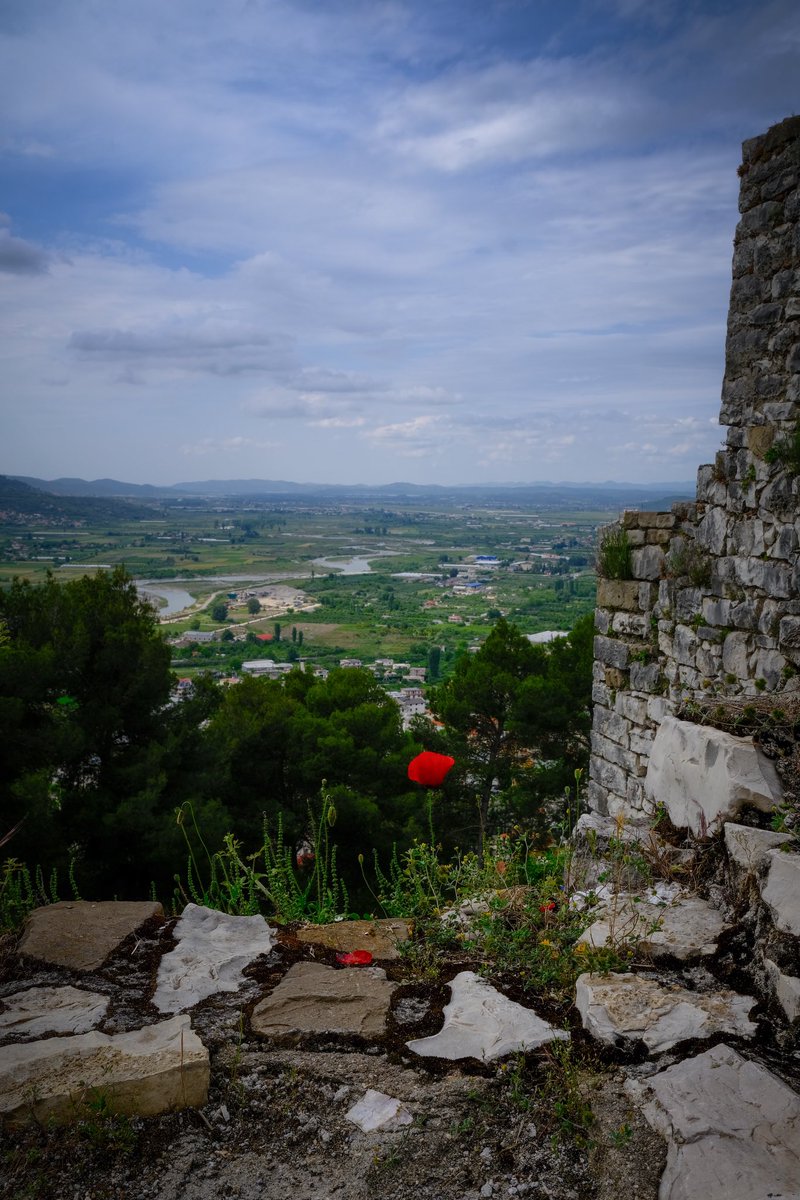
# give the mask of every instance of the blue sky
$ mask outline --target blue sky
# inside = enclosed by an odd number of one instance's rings
[[[741,142],[800,108],[800,7],[796,1],[586,0],[204,0],[5,0],[0,9],[0,472],[41,476],[106,476],[160,484],[193,479],[256,477],[325,482],[653,481],[690,479],[721,443],[718,414]]]

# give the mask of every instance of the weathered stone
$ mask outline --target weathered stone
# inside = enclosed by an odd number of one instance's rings
[[[793,1021],[800,1017],[800,978],[785,975],[775,963],[769,959],[764,958],[764,967],[776,999],[781,1006],[788,1020]]]
[[[651,692],[657,690],[660,682],[660,667],[658,663],[643,663],[633,662],[630,668],[630,684],[632,689],[636,691]]]
[[[726,539],[729,527],[729,519],[725,510],[720,507],[713,507],[708,509],[697,527],[696,539],[699,544],[709,550],[712,554],[719,555],[724,553]]]
[[[730,860],[747,873],[757,873],[766,860],[767,852],[791,840],[791,835],[753,827],[740,825],[729,822],[724,825],[725,844]]]
[[[722,914],[708,902],[699,898],[681,898],[665,906],[658,906],[620,894],[599,909],[596,921],[578,938],[578,943],[597,948],[608,946],[638,946],[655,959],[674,958],[681,961],[710,956],[716,953],[718,939],[726,926]]]
[[[398,1100],[373,1089],[368,1089],[362,1099],[350,1108],[346,1114],[346,1119],[359,1126],[363,1132],[372,1132],[378,1129],[390,1130],[413,1124],[413,1117],[406,1107]]]
[[[611,1045],[631,1046],[641,1041],[651,1053],[661,1053],[684,1041],[709,1037],[719,1032],[744,1037],[753,1037],[757,1027],[747,1018],[756,1001],[729,991],[697,993],[688,991],[676,984],[668,986],[630,974],[614,974],[602,975],[585,973],[578,978],[576,985],[576,1006],[581,1015],[584,1029],[597,1039]]]
[[[535,1048],[553,1040],[569,1040],[569,1033],[551,1026],[529,1009],[511,1001],[471,971],[463,971],[450,982],[451,999],[444,1009],[444,1024],[442,1030],[434,1036],[407,1042],[407,1047],[418,1055],[456,1060],[466,1058],[490,1061],[518,1051]]]
[[[636,579],[643,580],[655,580],[660,578],[664,571],[665,557],[663,549],[659,546],[648,545],[632,551],[633,574]]]
[[[800,854],[792,853],[779,849],[766,852],[767,866],[766,881],[762,891],[762,899],[769,906],[776,928],[800,938]]]
[[[398,945],[408,940],[410,933],[410,923],[401,919],[381,919],[373,921],[365,920],[345,921],[324,925],[311,926],[298,930],[297,937],[301,942],[319,945],[342,952],[361,950],[370,951],[375,959],[392,960],[399,958]]]
[[[751,738],[740,738],[713,728],[665,717],[657,731],[651,751],[645,787],[648,796],[657,804],[663,805],[673,823],[679,828],[689,828],[695,836],[704,836],[735,815],[745,804],[769,812],[781,801],[781,787],[773,765],[754,744]]]
[[[0,1035],[12,1034],[32,1038],[52,1033],[59,1034],[78,1034],[87,1032],[96,1027],[105,1015],[109,1004],[109,996],[78,989],[71,986],[57,987],[34,987],[4,997],[0,1002]]]
[[[311,962],[301,962],[292,967],[273,991],[255,1007],[250,1022],[255,1033],[267,1036],[281,1036],[296,1033],[345,1034],[379,1038],[385,1033],[387,1016],[392,994],[396,985],[387,981],[385,972],[379,968],[361,968],[353,967],[338,969]]]
[[[696,1200],[701,1197],[735,1200],[764,1200],[770,1196],[793,1200],[800,1192],[800,1096],[759,1064],[747,1061],[724,1043],[645,1080],[629,1080],[625,1088],[637,1103],[642,1105],[650,1125],[669,1140],[668,1158],[659,1193],[660,1200]]]
[[[635,611],[639,610],[639,582],[632,580],[615,580],[599,578],[597,582],[597,601],[598,607]]]
[[[118,946],[148,920],[164,918],[163,908],[159,903],[117,901],[101,902],[65,901],[38,908],[29,916],[19,947],[21,953],[48,963],[78,971],[96,970]]]
[[[271,952],[273,942],[273,933],[262,916],[232,916],[189,903],[173,929],[178,946],[162,958],[158,971],[153,1003],[160,1012],[183,1012],[215,993],[237,991],[241,984],[244,968],[257,956]]]
[[[0,1111],[15,1124],[33,1120],[41,1124],[51,1119],[61,1123],[78,1117],[95,1096],[102,1095],[113,1112],[149,1116],[189,1106],[201,1106],[206,1102],[210,1075],[208,1052],[192,1029],[189,1017],[178,1016],[134,1032],[108,1035],[95,1031],[67,1038],[55,1038],[0,1047]]]
[[[630,653],[630,646],[625,642],[612,638],[597,636],[594,641],[594,655],[596,660],[610,666],[623,669],[628,665]]]
[[[722,657],[723,667],[726,673],[734,675],[738,679],[746,679],[748,675],[748,636],[743,633],[732,633],[727,635],[723,644]]]

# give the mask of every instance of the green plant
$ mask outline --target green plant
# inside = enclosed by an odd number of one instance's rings
[[[59,901],[57,869],[53,868],[46,882],[41,866],[37,865],[32,875],[27,865],[14,858],[9,858],[4,862],[0,876],[0,932],[18,929],[34,908]],[[75,859],[71,858],[68,873],[73,899],[79,900],[80,896],[75,877]]]
[[[755,483],[757,478],[755,465],[751,463],[748,467],[742,478],[741,483],[743,488],[747,488]]]
[[[597,571],[600,576],[607,579],[626,580],[632,578],[632,549],[626,528],[618,525],[614,525],[607,528],[601,536],[598,548],[597,561]]]
[[[783,437],[774,443],[764,456],[766,461],[771,464],[779,463],[784,466],[792,476],[800,475],[800,421],[798,421],[792,429]]]
[[[571,1041],[553,1041],[545,1049],[545,1064],[539,1093],[552,1115],[554,1140],[571,1142],[579,1147],[591,1146],[592,1132],[595,1118],[588,1095],[588,1084],[576,1060],[574,1048]]]
[[[707,586],[711,583],[712,569],[710,556],[693,540],[679,539],[672,546],[666,562],[668,576],[677,578],[688,577],[691,584],[697,587]]]
[[[283,922],[304,919],[324,923],[349,910],[349,898],[345,884],[338,874],[336,845],[330,841],[330,830],[336,822],[336,809],[322,782],[320,814],[315,818],[309,803],[309,822],[314,831],[310,876],[302,881],[294,867],[292,851],[285,845],[282,820],[279,815],[274,839],[265,822],[263,844],[259,850],[243,859],[240,842],[231,834],[224,835],[222,850],[211,854],[204,841],[190,801],[176,809],[176,819],[187,843],[188,851],[186,886],[176,874],[176,908],[192,899],[195,903],[237,915],[258,913],[262,907]],[[207,881],[203,882],[203,873],[196,858],[201,851],[207,865]]]
[[[129,1155],[133,1153],[137,1142],[137,1135],[129,1117],[115,1111],[107,1092],[102,1089],[91,1089],[78,1103],[77,1132],[98,1150]]]

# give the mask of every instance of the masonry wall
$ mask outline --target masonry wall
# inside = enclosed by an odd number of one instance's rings
[[[726,699],[800,691],[800,477],[785,460],[785,442],[796,434],[800,417],[800,118],[791,118],[743,145],[739,222],[735,238],[720,422],[727,427],[726,441],[714,464],[699,468],[696,502],[676,505],[669,513],[626,512],[621,519],[632,547],[632,580],[599,579],[593,691],[595,701],[589,791],[590,807],[604,814],[637,816],[647,812],[644,782],[654,732],[662,718],[688,699],[718,697]]]

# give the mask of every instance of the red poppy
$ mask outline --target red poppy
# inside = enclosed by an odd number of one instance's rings
[[[336,957],[338,962],[344,965],[355,966],[368,965],[372,963],[373,959],[371,952],[364,950],[356,950],[356,951],[344,953],[338,953]]]
[[[556,909],[556,905],[553,901],[548,903],[540,906],[540,911],[545,912],[545,913]]]
[[[423,751],[410,762],[408,768],[408,778],[426,787],[438,787],[455,764],[455,760],[449,756],[429,751]]]

